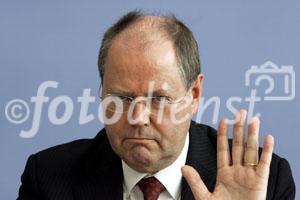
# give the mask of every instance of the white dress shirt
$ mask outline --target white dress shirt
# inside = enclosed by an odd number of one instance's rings
[[[181,167],[184,166],[186,161],[189,143],[189,134],[188,132],[182,151],[176,160],[169,166],[161,170],[154,174],[141,173],[131,168],[122,160],[122,165],[124,177],[123,186],[123,200],[143,200],[143,194],[138,185],[137,184],[142,178],[147,177],[153,176],[157,179],[164,185],[165,189],[159,196],[158,200],[179,200],[181,196],[181,182],[182,178]]]

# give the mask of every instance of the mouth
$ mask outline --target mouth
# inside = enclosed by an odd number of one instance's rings
[[[130,138],[126,138],[125,141],[132,143],[147,143],[155,141],[154,140],[149,138],[135,137],[128,137]]]
[[[129,137],[125,139],[124,138],[123,143],[124,147],[129,151],[131,151],[131,153],[136,152],[144,152],[146,148],[148,152],[150,150],[156,145],[157,142],[153,139],[149,138],[137,137]]]
[[[129,137],[125,139],[128,140],[134,140],[141,141],[154,140],[149,138],[135,137]]]

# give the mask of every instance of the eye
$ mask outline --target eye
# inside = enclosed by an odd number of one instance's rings
[[[122,102],[127,103],[131,103],[132,102],[132,98],[131,97],[123,96],[118,96],[118,98],[120,98]]]
[[[160,103],[165,101],[168,100],[168,97],[164,96],[155,96],[157,97],[152,97],[153,104],[154,103]]]

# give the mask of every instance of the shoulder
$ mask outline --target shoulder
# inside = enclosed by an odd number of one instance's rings
[[[55,199],[59,196],[63,195],[67,199],[71,199],[73,185],[80,181],[82,177],[86,162],[95,151],[97,149],[107,145],[106,135],[104,129],[98,133],[96,137],[92,139],[82,139],[59,145],[52,147],[31,155],[28,159],[23,173],[21,177],[21,185],[19,189],[19,195],[18,199],[33,199]]]
[[[95,137],[91,139],[81,139],[62,144],[43,150],[37,153],[31,155],[28,159],[26,168],[30,166],[35,168],[36,173],[41,172],[46,172],[44,175],[46,174],[50,176],[53,174],[62,174],[66,172],[70,173],[71,172],[76,172],[80,171],[84,164],[94,151],[99,148],[103,146],[107,145],[105,132],[102,129]]]
[[[59,196],[63,196],[63,199],[72,199],[72,189],[74,185],[76,185],[87,178],[86,170],[89,162],[90,161],[96,160],[96,164],[101,160],[105,163],[112,154],[104,154],[100,155],[105,149],[110,149],[105,131],[104,129],[98,133],[94,139],[82,139],[59,145],[52,147],[31,155],[28,159],[23,173],[21,177],[21,185],[19,191],[19,199],[27,199],[28,196],[31,199],[55,199]]]

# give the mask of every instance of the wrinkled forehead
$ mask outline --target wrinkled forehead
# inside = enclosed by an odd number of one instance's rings
[[[173,43],[169,40],[165,38],[159,33],[148,34],[150,32],[138,29],[136,30],[131,30],[121,34],[113,41],[108,53],[108,56],[106,64],[106,70],[104,76],[103,88],[106,88],[110,90],[115,88],[119,90],[129,90],[134,93],[144,93],[149,89],[150,85],[154,83],[154,89],[158,89],[167,88],[171,91],[180,91],[181,87],[185,88],[180,75]],[[110,84],[105,85],[105,82]]]

